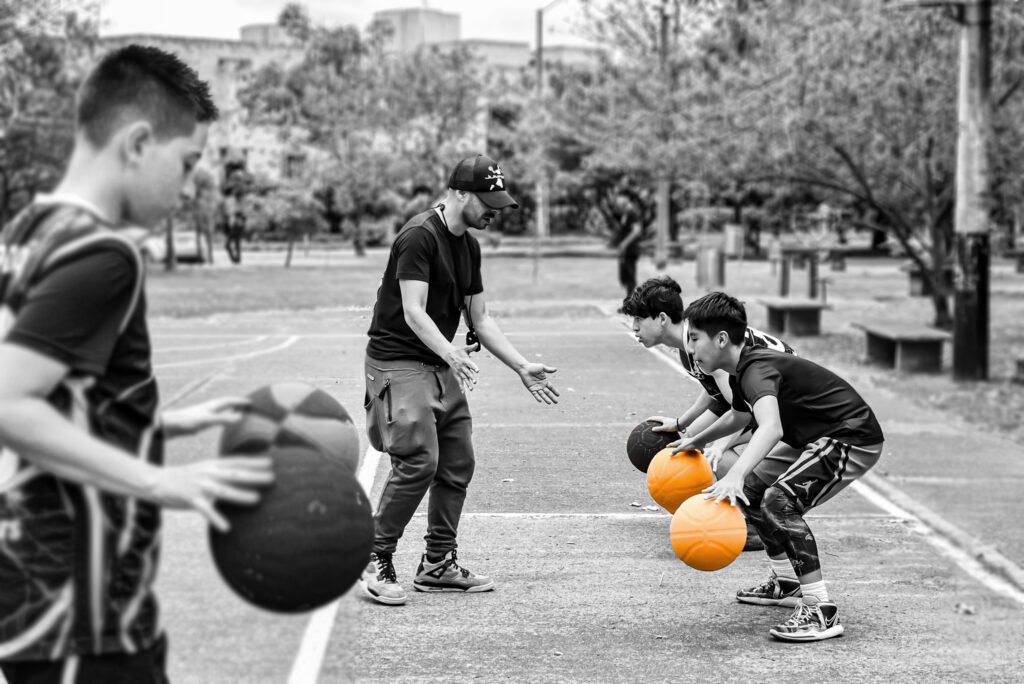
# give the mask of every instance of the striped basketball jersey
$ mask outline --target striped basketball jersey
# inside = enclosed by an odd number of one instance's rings
[[[145,314],[142,262],[135,245],[108,226],[87,203],[69,198],[45,198],[27,207],[0,233],[0,331],[6,343],[21,346],[65,364],[70,371],[46,400],[79,429],[151,463],[163,462],[163,440],[156,421],[158,399]],[[131,498],[112,495],[56,477],[5,447],[0,452],[0,661],[54,660],[77,654],[129,653],[150,647],[160,633],[153,589],[159,545],[160,513],[158,506]]]

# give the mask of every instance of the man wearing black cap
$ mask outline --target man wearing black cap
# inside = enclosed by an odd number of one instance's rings
[[[395,238],[374,308],[365,363],[367,431],[371,446],[390,455],[392,470],[382,489],[375,516],[374,553],[361,581],[370,598],[387,605],[404,605],[407,595],[398,581],[392,558],[399,538],[429,489],[427,544],[413,582],[415,590],[430,592],[479,592],[493,590],[493,580],[458,566],[456,536],[467,489],[475,467],[471,417],[465,393],[473,389],[479,369],[468,354],[483,346],[516,373],[537,402],[556,404],[558,393],[547,377],[557,369],[525,360],[488,315],[483,292],[480,245],[467,229],[486,229],[501,209],[518,206],[506,190],[504,175],[498,163],[482,154],[460,161],[452,172],[443,203],[413,217]],[[465,345],[452,343],[462,314],[469,329]]]

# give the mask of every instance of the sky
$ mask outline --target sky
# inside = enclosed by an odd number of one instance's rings
[[[548,44],[574,44],[580,42],[569,26],[578,0],[514,0],[510,2],[483,2],[477,0],[341,0],[303,0],[314,20],[328,25],[349,24],[365,27],[378,10],[423,7],[460,14],[462,38],[478,38],[527,42],[533,45],[535,41],[536,9],[544,7],[545,29],[544,42]],[[152,33],[201,37],[238,39],[240,26],[257,23],[274,23],[286,0],[101,0],[101,34]]]

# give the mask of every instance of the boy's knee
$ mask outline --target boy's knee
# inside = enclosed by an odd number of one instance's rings
[[[802,514],[802,508],[796,498],[781,488],[776,486],[771,486],[765,491],[761,506],[762,510],[768,517],[777,518]]]

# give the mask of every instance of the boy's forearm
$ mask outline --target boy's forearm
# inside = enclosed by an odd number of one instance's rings
[[[734,432],[744,425],[749,419],[749,414],[740,413],[734,410],[731,410],[722,416],[717,418],[711,426],[690,435],[693,440],[707,444],[730,434]]]
[[[694,421],[707,411],[712,402],[711,398],[707,393],[702,391],[691,406],[677,419],[676,424],[677,429],[689,431]]]
[[[92,486],[111,494],[139,498],[152,499],[160,470],[143,459],[134,457],[76,428],[63,416],[44,400],[35,398],[6,401],[0,407],[0,441],[23,459],[63,479],[82,485]]]
[[[755,431],[740,457],[730,470],[730,474],[734,472],[743,480],[768,454],[779,442],[782,434],[759,426]]]

